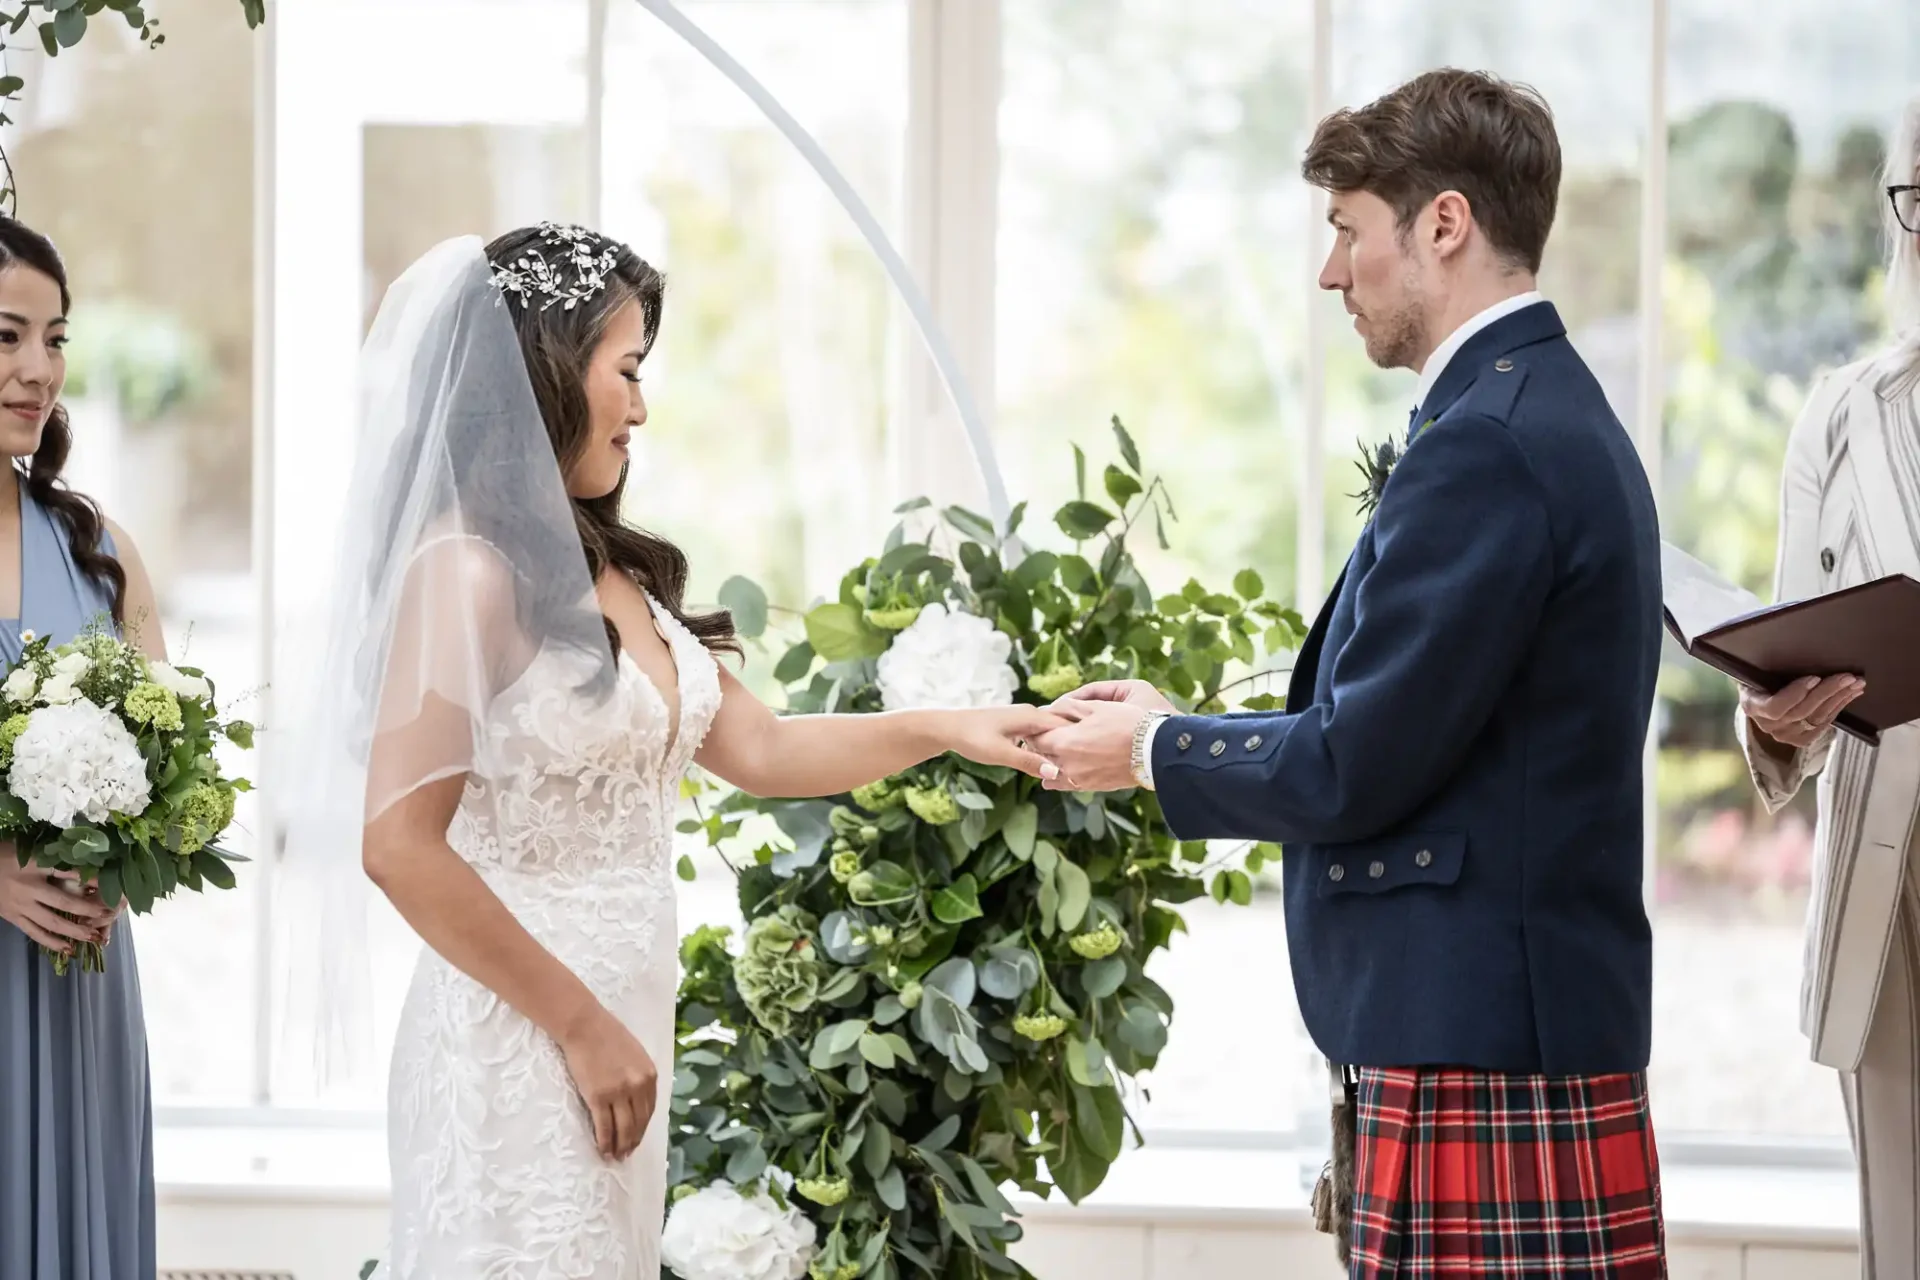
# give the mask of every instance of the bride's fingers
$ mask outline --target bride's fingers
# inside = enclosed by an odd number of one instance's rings
[[[1046,780],[1057,776],[1058,768],[1044,756],[1030,749],[1015,749],[1008,751],[1006,758],[998,762],[1017,769],[1031,777]]]
[[[638,1145],[639,1138],[634,1099],[630,1097],[621,1097],[614,1102],[612,1109],[615,1132],[613,1147],[613,1159],[624,1161]]]
[[[615,1132],[615,1122],[611,1103],[603,1101],[591,1104],[592,1124],[596,1148],[603,1158],[612,1158]]]

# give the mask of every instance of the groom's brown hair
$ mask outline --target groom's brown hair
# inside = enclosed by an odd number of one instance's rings
[[[1562,171],[1561,151],[1550,107],[1535,89],[1484,73],[1449,68],[1424,73],[1365,106],[1333,112],[1318,124],[1301,165],[1306,181],[1331,192],[1367,191],[1389,204],[1403,232],[1422,208],[1444,191],[1456,191],[1466,198],[1475,221],[1495,251],[1515,265],[1537,274],[1555,214]]]

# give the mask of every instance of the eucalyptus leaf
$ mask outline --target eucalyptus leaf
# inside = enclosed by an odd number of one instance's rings
[[[1088,996],[1096,1000],[1104,999],[1118,991],[1125,980],[1127,972],[1127,963],[1122,957],[1115,955],[1088,963],[1081,971],[1081,983]]]
[[[1032,860],[1038,824],[1038,809],[1032,803],[1021,803],[1014,807],[1002,829],[1001,835],[1013,853],[1024,861]]]
[[[961,1127],[961,1119],[957,1114],[943,1121],[914,1145],[924,1152],[929,1151],[938,1152],[948,1147],[958,1135]]]
[[[1091,899],[1092,886],[1085,870],[1075,863],[1063,858],[1058,863],[1055,873],[1059,891],[1059,905],[1057,911],[1057,919],[1060,929],[1068,931],[1077,929],[1084,918]]]
[[[730,612],[736,634],[743,639],[755,639],[764,634],[767,625],[769,605],[765,592],[758,584],[742,576],[735,575],[727,579],[719,589],[718,600],[721,606]]]
[[[869,1177],[878,1178],[885,1172],[892,1160],[891,1136],[887,1127],[876,1120],[870,1119],[867,1123],[863,1138],[860,1156],[862,1165]]]
[[[976,991],[976,973],[972,961],[964,957],[956,957],[945,962],[930,972],[924,980],[924,986],[939,991],[961,1009],[965,1009],[971,1005]]]
[[[869,1023],[864,1019],[852,1019],[832,1026],[824,1030],[821,1034],[826,1040],[830,1052],[836,1055],[843,1054],[854,1048],[861,1038],[867,1031]]]
[[[855,941],[852,917],[845,911],[835,911],[820,922],[819,941],[829,958],[842,965],[853,965],[861,962],[872,952],[868,943]]]
[[[1031,951],[1020,947],[1006,947],[992,949],[979,967],[980,988],[995,999],[1010,1000],[1018,999],[1038,983],[1041,964]]]
[[[866,1032],[858,1039],[858,1047],[862,1057],[875,1068],[882,1070],[891,1070],[895,1064],[895,1057],[889,1044],[881,1037],[870,1032]]]
[[[904,1180],[901,1170],[897,1165],[891,1165],[875,1180],[875,1191],[884,1205],[890,1210],[897,1213],[906,1209],[906,1194]]]
[[[816,654],[810,642],[802,640],[788,649],[774,669],[774,678],[782,684],[792,684],[805,678],[810,671]]]

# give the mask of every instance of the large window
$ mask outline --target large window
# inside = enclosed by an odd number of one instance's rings
[[[1543,283],[1622,419],[1656,461],[1667,534],[1764,593],[1770,575],[1781,448],[1811,378],[1881,337],[1875,183],[1884,127],[1920,73],[1920,11],[1896,0],[1643,3],[1353,0],[682,0],[680,8],[724,45],[818,138],[914,265],[985,397],[1008,489],[1042,516],[1072,493],[1074,443],[1102,462],[1119,413],[1182,516],[1143,561],[1152,583],[1219,582],[1246,565],[1311,614],[1356,535],[1354,447],[1404,426],[1414,377],[1372,368],[1337,304],[1313,288],[1327,236],[1297,163],[1313,119],[1438,64],[1477,66],[1536,85],[1555,109],[1567,162]],[[435,240],[553,217],[595,220],[668,272],[666,324],[645,381],[652,417],[636,448],[629,514],[689,551],[696,603],[738,572],[797,610],[875,547],[898,503],[967,465],[885,274],[816,176],[741,92],[637,4],[583,0],[278,0],[268,46],[221,0],[172,0],[162,51],[105,38],[32,69],[30,110],[6,138],[28,219],[60,240],[76,282],[73,479],[133,533],[158,581],[167,636],[238,692],[297,665],[325,575],[351,457],[354,355],[386,284]],[[1649,895],[1657,918],[1655,1099],[1665,1131],[1836,1141],[1845,1131],[1831,1074],[1807,1064],[1795,1013],[1812,795],[1774,821],[1761,816],[1732,747],[1728,684],[1676,657],[1663,670]],[[1277,880],[1270,870],[1251,908],[1190,907],[1191,930],[1159,963],[1182,1016],[1141,1118],[1152,1128],[1292,1133],[1324,1122],[1323,1078],[1291,1001]],[[159,1099],[168,1106],[304,1102],[297,1074],[273,1070],[272,856],[275,795],[245,815],[246,851],[266,855],[239,892],[174,903],[137,924]],[[712,864],[683,894],[682,922],[731,918],[727,877]],[[415,944],[388,918],[376,962],[391,1015]],[[746,678],[765,691],[773,651],[749,653]]]
[[[1900,0],[1850,0],[1813,10],[1781,0],[1744,10],[1748,20],[1732,23],[1712,0],[1674,0],[1669,44],[1668,249],[1664,297],[1668,375],[1661,493],[1667,535],[1767,598],[1771,584],[1781,461],[1788,432],[1813,377],[1869,350],[1884,334],[1877,297],[1885,254],[1878,223],[1885,128],[1920,71],[1920,14]],[[1811,868],[1814,787],[1774,820],[1764,816],[1734,742],[1735,692],[1729,683],[1671,651],[1662,673],[1660,702],[1656,1072],[1665,1118],[1672,1128],[1783,1136],[1845,1136],[1845,1118],[1833,1074],[1810,1063],[1797,1025],[1802,928]]]
[[[1171,552],[1139,538],[1143,571],[1157,591],[1173,591],[1195,574],[1217,590],[1250,565],[1283,595],[1294,575],[1296,455],[1302,446],[1305,197],[1290,163],[1305,118],[1307,6],[1276,7],[1257,0],[1037,0],[1005,7],[997,325],[998,439],[1014,498],[1033,501],[1032,537],[1058,537],[1046,516],[1074,494],[1073,442],[1087,450],[1093,473],[1116,456],[1108,417],[1119,414],[1137,440],[1148,472],[1164,475],[1180,519],[1168,528]],[[1286,1130],[1325,1088],[1291,998],[1276,872],[1265,875],[1252,908],[1189,906],[1191,932],[1157,960],[1155,975],[1176,997],[1179,1030],[1154,1078],[1144,1120],[1157,1127]],[[1270,994],[1250,1018],[1244,979],[1255,976]],[[1245,1068],[1257,1061],[1257,1088]]]

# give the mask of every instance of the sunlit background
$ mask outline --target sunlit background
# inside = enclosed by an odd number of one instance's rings
[[[1543,283],[1656,474],[1666,534],[1764,595],[1769,590],[1781,450],[1811,380],[1882,338],[1878,171],[1888,123],[1920,79],[1920,9],[1906,0],[997,0],[689,0],[681,6],[760,78],[828,150],[915,267],[984,402],[1010,492],[1044,510],[1071,495],[1073,442],[1104,461],[1110,414],[1124,417],[1182,516],[1145,565],[1154,584],[1225,580],[1247,564],[1311,614],[1357,532],[1355,446],[1404,423],[1414,378],[1370,367],[1337,305],[1312,289],[1325,234],[1296,162],[1314,116],[1441,63],[1484,68],[1536,84],[1556,109],[1567,168]],[[434,241],[550,217],[594,220],[668,272],[666,324],[647,376],[653,419],[636,453],[629,514],[690,552],[697,601],[738,572],[800,608],[879,544],[897,502],[918,492],[982,502],[960,431],[883,272],[819,180],[734,87],[627,0],[282,0],[268,41],[249,36],[233,0],[169,0],[163,50],[106,37],[31,70],[32,95],[5,136],[25,218],[60,243],[74,276],[74,478],[134,534],[157,580],[170,639],[236,691],[266,680],[324,562],[352,438],[352,355],[387,283]],[[1732,738],[1732,686],[1671,654],[1661,682],[1649,899],[1656,914],[1655,1108],[1666,1152],[1739,1150],[1762,1162],[1844,1164],[1845,1124],[1833,1075],[1810,1064],[1795,1022],[1810,856],[1810,796],[1770,820],[1753,797]],[[1141,1114],[1152,1138],[1297,1146],[1322,1140],[1325,1084],[1292,1002],[1277,878],[1245,910],[1196,904],[1160,975],[1180,1006],[1169,1051]],[[170,904],[136,925],[158,1100],[169,1125],[246,1125],[308,1103],[279,1062],[270,861],[238,893]],[[705,858],[682,922],[728,916],[726,873]],[[407,978],[403,939],[379,951],[389,1002]],[[751,655],[750,677],[764,690],[775,650]],[[254,834],[272,828],[272,793],[247,818]]]

